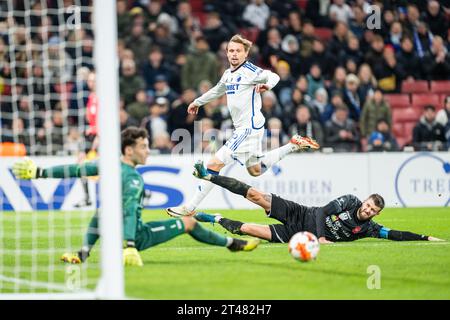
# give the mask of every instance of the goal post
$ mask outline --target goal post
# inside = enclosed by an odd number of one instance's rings
[[[4,60],[0,51],[0,150],[5,144],[25,145],[27,155],[42,167],[77,163],[77,156],[71,152],[67,141],[73,131],[83,136],[86,127],[86,76],[82,74],[89,68],[95,71],[95,94],[99,105],[97,118],[99,146],[98,151],[99,181],[88,180],[92,204],[85,209],[74,209],[72,194],[81,194],[82,184],[79,179],[44,179],[29,181],[18,181],[11,172],[12,163],[21,159],[19,153],[0,157],[0,299],[125,299],[122,247],[123,227],[121,185],[119,107],[119,67],[117,51],[116,0],[42,0],[30,1],[0,0],[0,48],[7,48]],[[93,249],[93,256],[81,265],[63,264],[58,258],[65,252],[78,250],[82,245],[82,239],[97,205],[99,240]],[[92,59],[82,51],[91,45],[93,39]],[[85,141],[79,148],[85,150]],[[89,31],[89,36],[80,38]]]

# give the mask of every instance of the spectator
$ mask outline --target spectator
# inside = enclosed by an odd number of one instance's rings
[[[292,86],[294,82],[294,78],[292,76],[290,72],[291,69],[289,65],[286,61],[281,60],[277,62],[276,73],[280,76],[280,80],[277,85],[273,88],[273,92],[276,94],[278,99],[283,106],[287,105],[290,101],[292,90]]]
[[[310,73],[306,76],[308,83],[308,89],[307,93],[310,97],[314,97],[317,90],[321,88],[324,88],[324,79],[323,79],[320,66],[317,64],[313,64],[310,69]]]
[[[423,60],[423,67],[428,80],[450,80],[450,55],[444,45],[443,40],[440,36],[434,37],[432,47],[429,53],[426,54]]]
[[[429,31],[427,26],[424,22],[420,21],[418,21],[414,30],[413,33],[414,44],[419,58],[423,58],[428,52],[429,54],[433,41],[433,36],[431,32]]]
[[[155,77],[154,90],[152,90],[148,91],[149,94],[151,98],[155,100],[156,99],[160,97],[162,97],[166,98],[169,102],[169,104],[173,103],[178,97],[177,93],[168,85],[168,81],[166,77],[163,75],[159,75]]]
[[[345,83],[347,75],[346,69],[341,66],[338,66],[334,71],[334,75],[330,84],[328,88],[329,93],[332,94],[338,91],[342,94],[345,88]]]
[[[182,66],[181,79],[183,90],[190,89],[196,89],[202,80],[208,80],[212,83],[217,82],[218,74],[218,64],[215,55],[209,51],[209,47],[208,43],[204,37],[199,37],[195,40],[196,46],[196,50],[187,56],[186,63]]]
[[[247,21],[251,25],[258,28],[259,30],[263,30],[266,28],[266,24],[270,14],[270,10],[264,0],[252,0],[245,8],[243,15],[243,20]]]
[[[393,135],[391,134],[390,127],[387,121],[383,119],[377,120],[376,128],[370,135],[368,141],[368,152],[393,151],[398,151],[399,147],[397,142]]]
[[[154,136],[151,146],[151,151],[152,151],[158,154],[170,154],[172,149],[173,145],[170,139],[170,135],[166,132],[161,131]]]
[[[358,148],[359,144],[359,139],[356,126],[353,120],[348,118],[349,110],[345,105],[337,107],[331,119],[326,124],[325,130],[326,134],[325,139],[326,145],[332,148],[334,152],[356,152]]]
[[[424,111],[422,117],[416,125],[413,130],[413,143],[415,150],[426,151],[433,151],[444,150],[444,146],[446,142],[445,134],[443,125],[436,121],[436,108],[432,105],[428,105],[424,107]]]
[[[348,37],[347,45],[345,49],[341,52],[341,56],[339,58],[340,63],[343,64],[350,59],[354,61],[358,67],[364,60],[364,57],[362,51],[361,52],[359,41],[357,37],[353,35],[352,35]]]
[[[148,113],[149,115],[143,119],[140,126],[143,128],[145,128],[149,136],[149,143],[153,141],[156,136],[163,133],[167,133],[167,123],[164,118],[164,116],[167,112],[166,100],[163,98],[158,98],[155,102],[150,105],[148,109],[149,111]]]
[[[322,121],[324,113],[328,104],[328,93],[326,89],[324,88],[319,88],[315,93],[314,99],[310,102],[311,108],[311,118],[316,121],[320,122],[323,126],[326,123],[322,122]]]
[[[391,112],[389,104],[384,100],[383,94],[381,90],[377,89],[374,93],[372,97],[367,100],[362,111],[360,122],[360,129],[362,137],[368,137],[372,132],[376,130],[377,123],[381,119],[387,122],[388,127],[391,127],[392,123],[391,116]]]
[[[302,21],[301,16],[299,11],[295,10],[294,11],[290,11],[288,14],[287,22],[288,24],[288,28],[286,32],[287,34],[292,35],[296,38],[299,43],[303,40],[302,37]]]
[[[395,53],[399,51],[401,47],[401,41],[403,34],[403,30],[402,26],[400,22],[397,21],[392,23],[388,37],[388,43],[394,47]]]
[[[414,45],[412,40],[409,36],[404,36],[401,41],[401,49],[397,52],[396,57],[398,63],[404,71],[405,75],[405,80],[411,81],[423,78],[422,77],[422,63],[414,49]]]
[[[118,0],[116,5],[117,11],[118,38],[123,38],[128,34],[130,25],[131,25],[131,17],[129,12],[127,9],[127,1],[125,0]]]
[[[281,47],[282,39],[279,30],[276,28],[271,28],[268,32],[266,42],[262,48],[261,47],[262,63],[267,66],[275,67],[276,63],[277,57],[282,55]]]
[[[307,73],[309,71],[310,67],[314,62],[321,66],[322,72],[325,79],[331,79],[333,75],[335,66],[338,62],[337,56],[334,56],[327,51],[323,42],[317,39],[313,41],[312,53],[309,59],[308,57],[301,66],[300,72],[302,75]]]
[[[131,34],[125,39],[126,47],[132,51],[136,60],[139,66],[142,66],[146,59],[149,53],[152,44],[151,40],[148,36],[144,34],[144,26],[138,22],[134,22],[131,28]]]
[[[280,60],[286,61],[290,67],[290,70],[292,70],[292,75],[295,79],[300,75],[302,60],[299,51],[300,48],[299,43],[296,37],[290,34],[288,34],[283,40],[281,46],[282,50],[280,56],[279,55]]]
[[[207,14],[205,27],[203,29],[203,34],[210,47],[212,52],[216,53],[220,47],[220,44],[225,41],[228,41],[231,37],[229,30],[225,27],[221,19],[219,14],[216,12],[211,12]],[[215,83],[217,81],[211,81]]]
[[[331,21],[336,22],[343,22],[348,25],[349,21],[353,18],[353,12],[351,8],[348,4],[346,4],[344,0],[334,0],[333,3],[329,8],[329,17]]]
[[[194,134],[194,121],[197,119],[201,119],[205,111],[200,107],[198,115],[188,114],[187,109],[188,105],[196,98],[196,94],[195,90],[191,89],[187,89],[183,91],[183,92],[179,99],[178,99],[173,103],[168,116],[168,125],[169,133],[171,134],[177,129],[184,129],[188,131],[191,136]]]
[[[401,87],[401,83],[405,76],[405,72],[403,70],[401,65],[397,63],[394,50],[391,45],[387,45],[383,52],[383,61],[379,64],[375,66],[373,70],[374,74],[378,81],[378,87],[385,92],[391,93],[396,92],[400,92]]]
[[[127,104],[126,110],[130,116],[134,118],[139,122],[141,122],[143,118],[147,116],[149,113],[148,102],[148,98],[145,90],[141,89],[136,93],[136,97],[134,101],[128,105]]]
[[[310,58],[313,53],[314,40],[316,39],[315,34],[315,29],[313,23],[309,20],[305,19],[302,27],[300,51],[300,55],[303,59],[308,58]]]
[[[303,136],[313,137],[322,146],[324,139],[324,134],[320,123],[316,121],[311,119],[310,109],[304,105],[300,105],[296,110],[296,123],[290,126],[289,131],[289,135],[292,136],[296,134]]]
[[[328,44],[328,49],[329,53],[336,57],[339,57],[346,53],[345,52],[347,46],[347,42],[349,35],[348,25],[346,23],[342,22],[337,22],[335,27],[334,30],[334,34]]]
[[[418,7],[413,3],[409,3],[407,6],[406,13],[406,20],[404,23],[404,25],[410,34],[413,34],[418,23],[420,18],[420,15]]]
[[[265,118],[268,119],[274,117],[278,118],[282,118],[282,112],[276,96],[273,91],[265,91],[262,95],[262,106],[261,111]],[[265,123],[266,128],[267,127],[267,123]]]
[[[349,24],[349,28],[353,35],[359,39],[363,38],[364,31],[367,27],[366,20],[366,14],[361,6],[354,6],[352,10],[353,10],[353,17],[350,21]]]
[[[429,27],[432,34],[437,35],[445,39],[447,36],[449,26],[449,22],[445,12],[446,8],[441,8],[439,1],[432,0],[427,3],[427,9],[422,15],[422,19]]]
[[[442,110],[438,111],[436,117],[436,121],[445,127],[450,121],[450,95],[447,95],[444,102],[444,107]]]
[[[176,52],[179,52],[181,44],[179,42],[174,36],[174,35],[170,30],[168,23],[157,23],[156,28],[152,34],[153,44],[159,47],[162,51],[163,55],[167,61],[173,61],[175,58]]]
[[[138,90],[145,89],[145,83],[144,79],[140,76],[136,74],[136,66],[134,61],[127,59],[122,62],[122,75],[119,80],[120,88],[120,93],[124,98],[125,104],[128,104],[132,102]]]
[[[155,77],[159,75],[164,75],[170,82],[171,76],[170,78],[171,72],[170,68],[164,60],[164,58],[160,48],[155,46],[151,49],[147,60],[143,65],[142,69],[142,73],[146,83],[147,90],[152,89],[154,85],[155,81]]]
[[[266,150],[273,150],[287,143],[289,139],[287,135],[283,132],[283,126],[282,121],[278,118],[270,118],[267,122],[267,128],[266,132],[267,146]]]
[[[373,75],[371,68],[368,64],[365,63],[360,66],[358,73],[359,84],[358,91],[361,103],[364,105],[367,99],[367,97],[372,95],[377,87],[377,83],[376,79]]]
[[[348,74],[346,78],[345,84],[345,88],[343,91],[343,100],[349,109],[350,114],[350,118],[357,122],[359,121],[360,116],[363,105],[358,94],[359,80],[357,76],[353,74]]]
[[[343,101],[342,92],[338,91],[334,91],[331,96],[331,102],[325,107],[325,111],[321,114],[321,123],[323,123],[326,125],[327,122],[331,120],[333,115],[338,108],[345,108],[348,113],[348,108]]]
[[[328,27],[328,28],[332,26],[332,21],[329,20],[328,14],[329,4],[329,0],[325,1],[319,0],[308,0],[307,3],[305,15],[312,20],[315,26],[320,27]]]
[[[138,121],[129,115],[125,109],[121,109],[119,110],[119,114],[120,130],[122,131],[127,128],[131,126],[139,126],[139,125]]]

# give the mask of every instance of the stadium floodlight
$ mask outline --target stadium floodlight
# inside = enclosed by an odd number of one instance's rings
[[[86,129],[85,112],[89,94],[86,82],[89,69],[95,68],[96,82],[95,93],[98,100],[98,124],[99,152],[99,180],[88,182],[93,202],[87,209],[69,209],[77,199],[69,198],[74,189],[82,190],[82,183],[77,179],[22,181],[15,179],[10,169],[19,156],[3,157],[0,166],[0,299],[124,299],[124,283],[122,253],[122,230],[119,105],[116,4],[114,0],[34,1],[0,0],[0,38],[4,38],[7,57],[0,65],[6,70],[0,78],[0,142],[25,146],[28,156],[40,166],[77,163],[77,156],[73,150],[76,144],[82,152],[86,150],[83,135]],[[100,240],[87,262],[77,265],[61,263],[60,258],[64,252],[75,252],[81,247],[83,234],[87,231],[89,221],[97,203],[99,203],[98,215]],[[88,53],[94,41],[93,55]],[[99,197],[95,197],[97,184]]]

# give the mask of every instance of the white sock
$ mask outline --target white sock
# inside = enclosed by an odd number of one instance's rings
[[[226,247],[228,247],[232,244],[234,239],[230,237],[227,237],[227,242]]]
[[[294,152],[298,150],[298,148],[295,144],[289,143],[283,146],[266,153],[262,159],[261,165],[262,167],[262,171],[264,172],[270,168],[273,165],[278,162],[290,153]]]
[[[186,206],[187,211],[193,211],[215,186],[214,184],[208,181],[204,180],[203,179],[197,187],[196,192],[194,196],[191,200]]]

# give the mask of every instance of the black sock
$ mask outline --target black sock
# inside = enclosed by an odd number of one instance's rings
[[[215,184],[220,186],[236,194],[241,195],[246,198],[248,190],[252,187],[236,179],[219,175],[212,175],[210,181]]]
[[[243,224],[243,222],[231,220],[226,218],[221,218],[218,223],[227,230],[233,234],[243,235],[243,234],[240,230],[240,229]]]

